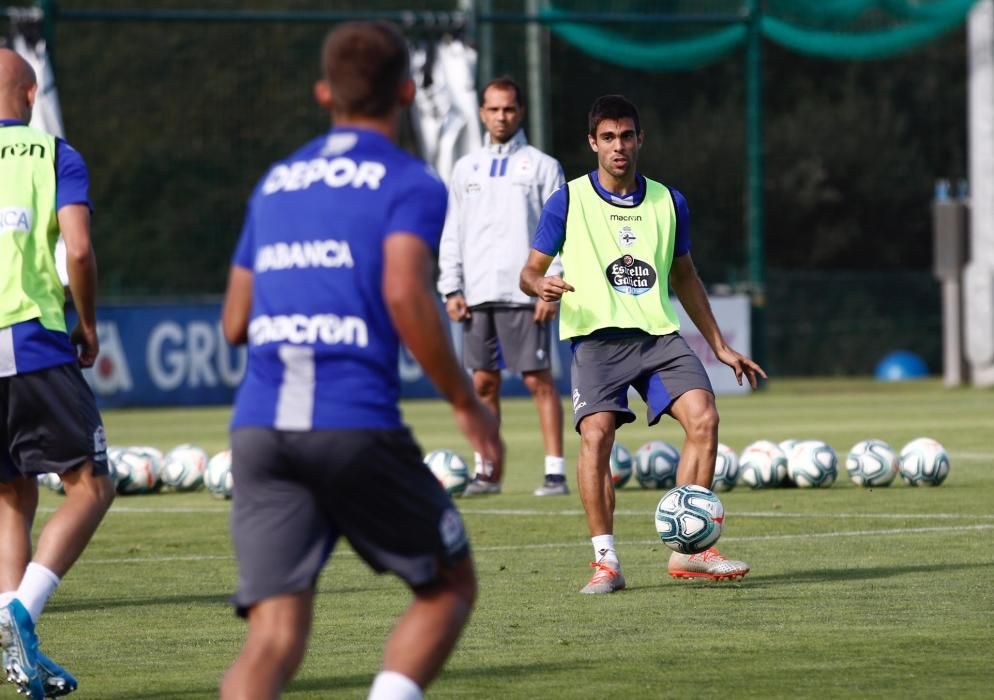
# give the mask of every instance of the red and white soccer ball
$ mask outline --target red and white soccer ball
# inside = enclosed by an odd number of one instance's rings
[[[777,443],[767,440],[758,440],[748,445],[739,456],[739,479],[754,489],[772,488],[777,487],[787,474],[787,457]]]
[[[199,489],[203,486],[208,460],[208,455],[204,449],[192,444],[183,444],[175,447],[164,456],[160,475],[163,485],[176,491],[191,491]]]
[[[127,447],[116,454],[116,458],[113,463],[115,475],[116,489],[119,494],[126,495],[142,494],[154,492],[162,486],[159,477],[161,465],[161,452],[155,449],[144,446]]]
[[[615,442],[612,446],[609,462],[609,467],[613,484],[616,489],[624,487],[631,477],[633,472],[633,458],[629,450],[619,442]]]

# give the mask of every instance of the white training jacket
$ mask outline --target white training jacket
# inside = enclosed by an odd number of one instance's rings
[[[490,303],[534,305],[537,298],[527,296],[519,288],[519,275],[529,256],[532,241],[544,203],[564,182],[563,171],[558,161],[528,144],[523,130],[519,129],[505,145],[492,143],[488,134],[482,147],[458,160],[454,167],[449,185],[448,209],[440,244],[438,291],[444,296],[461,290],[469,306]],[[557,256],[547,275],[561,274],[562,268]]]

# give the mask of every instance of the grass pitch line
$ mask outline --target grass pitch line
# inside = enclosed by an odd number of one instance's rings
[[[994,519],[994,514],[917,513],[840,513],[798,512],[764,511],[752,512],[726,511],[736,518],[742,517],[751,518],[797,518],[802,519],[827,518],[898,519],[948,520],[953,519]],[[584,511],[579,509],[549,511],[534,509],[471,509],[461,508],[460,512],[465,515],[531,516],[561,516],[575,517],[584,515]],[[643,510],[617,509],[614,516],[631,516],[640,517],[645,516],[647,511]]]
[[[994,531],[994,524],[974,524],[976,525],[927,527],[917,528],[900,528],[817,533],[804,533],[773,535],[737,536],[722,537],[721,542],[746,542],[788,540],[821,539],[848,537],[891,536],[898,535],[977,531]],[[81,559],[77,565],[112,565],[132,563],[136,564],[178,562],[232,561],[236,558],[232,555],[188,555],[190,556],[136,557],[101,559]],[[508,545],[474,546],[473,552],[489,552],[552,549],[558,549],[570,547],[589,547],[589,541],[573,541],[568,542]],[[620,541],[618,545],[644,545],[661,544],[657,538],[633,541]],[[335,553],[336,557],[357,555],[349,549],[344,549]]]

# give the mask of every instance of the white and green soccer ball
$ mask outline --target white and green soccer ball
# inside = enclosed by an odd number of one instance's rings
[[[208,462],[204,478],[204,483],[208,491],[215,497],[221,499],[231,499],[233,491],[233,480],[231,454],[231,450],[227,449],[215,454]]]
[[[655,440],[642,445],[636,453],[634,459],[634,470],[636,478],[641,487],[647,489],[671,489],[675,486],[680,454],[676,447],[664,441]]]
[[[737,454],[727,445],[719,443],[717,449],[715,467],[712,481],[711,490],[717,492],[726,492],[734,488],[739,474],[739,463]]]
[[[950,463],[948,454],[943,446],[938,442],[926,436],[912,440],[901,449],[899,457],[899,472],[903,481],[912,486],[939,486],[946,478],[950,470]]]
[[[739,479],[753,489],[760,489],[778,487],[787,475],[787,457],[777,443],[767,440],[758,440],[746,446],[739,457]]]
[[[609,462],[609,466],[613,485],[617,489],[624,487],[631,477],[633,472],[633,459],[629,450],[619,442],[615,442],[612,446]]]
[[[173,448],[164,456],[160,473],[160,477],[164,486],[176,491],[193,491],[199,489],[203,486],[208,460],[207,452],[203,448],[190,444],[182,444]]]
[[[123,446],[108,446],[106,451],[109,476],[116,487],[119,481],[118,471],[116,466],[121,455],[128,449]]]
[[[441,485],[450,496],[458,496],[463,493],[470,479],[468,465],[460,455],[453,451],[445,449],[436,449],[424,456],[424,462]]]
[[[119,494],[128,495],[152,493],[160,488],[159,472],[161,464],[155,453],[146,451],[140,448],[126,448],[116,454],[116,458],[113,462],[115,475],[116,489]]]
[[[882,487],[890,485],[898,473],[898,459],[896,454],[886,442],[878,439],[867,439],[856,443],[849,452],[846,461],[846,470],[852,482],[859,486],[866,487]]]
[[[65,495],[65,487],[59,474],[50,472],[50,473],[39,474],[37,478],[39,484],[44,486],[55,493],[62,495]]]
[[[806,440],[796,444],[788,455],[788,476],[800,488],[823,488],[831,486],[836,481],[838,470],[838,463],[837,456],[834,450],[828,443],[818,440]]]
[[[708,489],[695,485],[684,485],[671,490],[662,497],[657,506],[655,514],[655,526],[661,541],[669,548],[679,553],[692,554],[706,550],[717,542],[722,532],[724,520],[724,508],[717,495]]]

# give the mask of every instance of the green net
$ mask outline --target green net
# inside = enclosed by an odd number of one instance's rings
[[[573,23],[564,21],[551,24],[551,29],[562,39],[592,55],[615,64],[631,68],[659,70],[687,70],[711,63],[725,56],[742,44],[746,36],[745,25],[736,25],[715,30],[705,34],[684,39],[667,40],[651,39],[635,39],[620,32],[587,23]],[[563,17],[564,13],[554,8],[549,8],[545,15],[551,18]]]
[[[793,51],[828,58],[850,60],[880,59],[911,51],[961,25],[975,0],[808,0],[780,0],[767,3],[758,18],[759,30],[765,38]],[[570,22],[568,12],[553,6],[546,9],[544,14],[552,30],[558,37],[594,57],[616,65],[647,70],[690,70],[711,64],[739,48],[746,40],[748,15],[744,7],[729,15],[725,27],[704,23],[689,36],[682,26],[677,36],[659,27],[652,37],[644,37],[644,27],[628,33],[596,24]]]

